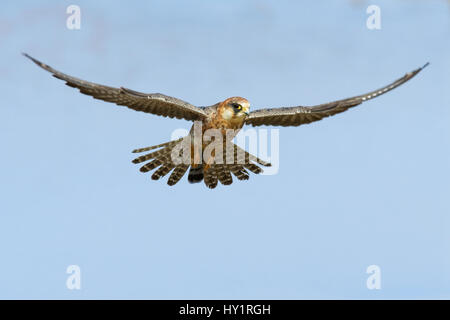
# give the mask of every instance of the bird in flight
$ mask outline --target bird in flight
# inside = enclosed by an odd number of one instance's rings
[[[208,156],[200,151],[209,145],[202,139],[208,131],[213,130],[224,136],[231,132],[229,137],[233,138],[244,125],[261,126],[297,126],[310,123],[345,111],[360,104],[383,94],[405,83],[419,73],[428,63],[422,67],[406,74],[397,80],[386,86],[368,93],[344,99],[313,106],[301,106],[261,109],[249,112],[250,104],[244,97],[232,97],[210,106],[198,107],[179,99],[158,93],[143,93],[122,87],[116,88],[85,81],[60,72],[24,53],[26,57],[58,79],[65,81],[68,86],[76,88],[82,93],[104,101],[110,102],[139,111],[166,117],[189,120],[194,122],[190,132],[187,137],[153,146],[134,150],[133,153],[151,152],[134,159],[133,163],[139,163],[148,162],[140,168],[140,172],[146,172],[156,169],[151,178],[157,180],[171,172],[167,183],[171,186],[176,184],[190,168],[187,181],[194,183],[203,181],[210,188],[215,188],[219,182],[224,185],[231,185],[233,175],[240,180],[249,180],[249,171],[258,174],[262,172],[261,166],[270,166],[270,163],[264,161],[242,149],[233,143],[227,144],[226,151],[221,154],[214,149]],[[200,137],[200,142],[196,142],[196,132]]]

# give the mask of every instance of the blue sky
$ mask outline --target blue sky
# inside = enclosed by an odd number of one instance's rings
[[[450,298],[450,223],[449,216],[450,172],[450,7],[448,1],[235,1],[143,1],[130,4],[123,1],[7,1],[0,12],[0,86],[3,94],[0,112],[0,139],[3,151],[0,160],[0,251],[0,298],[51,299],[219,299],[339,299]],[[209,190],[203,184],[189,185],[185,178],[173,188],[164,181],[153,181],[132,164],[132,149],[167,141],[175,128],[190,128],[190,123],[136,112],[79,94],[25,59],[20,53],[26,52],[64,72],[98,83],[175,96],[198,105],[209,105],[235,95],[247,97],[254,108],[317,104],[373,90],[430,61],[432,65],[404,86],[348,112],[305,126],[280,129],[280,170],[276,176],[251,176],[249,181]],[[366,29],[366,8],[370,3],[381,6],[381,30]],[[81,7],[81,30],[66,29],[66,7],[73,3]],[[376,264],[381,268],[381,290],[366,289],[366,267]],[[68,290],[66,269],[70,264],[81,267],[81,290]]]

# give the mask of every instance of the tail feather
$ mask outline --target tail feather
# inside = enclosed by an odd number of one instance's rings
[[[205,174],[204,179],[205,184],[208,188],[213,189],[217,186],[218,182],[218,177],[215,169],[216,165],[213,165],[209,167],[204,173]]]
[[[233,163],[227,163],[226,153],[224,153],[223,164],[212,164],[210,167],[203,164],[192,166],[184,163],[180,164],[175,164],[172,160],[172,152],[177,145],[182,142],[183,138],[176,140],[149,147],[133,150],[133,153],[138,153],[153,150],[151,153],[145,154],[133,160],[132,163],[141,163],[146,161],[150,161],[140,168],[140,172],[147,172],[157,168],[150,178],[157,180],[171,173],[167,182],[170,186],[175,185],[185,174],[189,168],[188,181],[191,183],[197,183],[204,181],[207,187],[212,189],[216,187],[219,182],[224,185],[230,185],[233,181],[233,175],[240,180],[248,180],[250,175],[249,171],[253,173],[258,174],[263,171],[258,165],[270,166],[271,164],[262,160],[242,149],[236,145],[234,145]]]
[[[250,162],[248,161],[253,161],[261,165],[269,167],[271,166],[271,163],[265,161],[249,153],[238,146],[234,145],[235,146],[234,153],[234,158],[236,162],[234,163],[241,163],[239,164]],[[244,155],[245,159],[246,160],[242,159],[242,155]]]
[[[244,165],[245,168],[256,174],[262,173],[264,171],[261,168],[256,165],[252,163],[248,163]]]
[[[216,165],[216,170],[218,179],[222,185],[229,185],[233,183],[232,177],[230,171],[230,166],[225,164],[218,164],[220,165]]]
[[[172,145],[174,145],[181,141],[184,138],[180,138],[180,139],[172,141],[171,141],[157,145],[143,148],[136,149],[131,152],[133,153],[139,153],[155,149],[165,146]]]
[[[247,180],[249,179],[249,175],[248,173],[243,166],[236,165],[232,165],[231,167],[230,165],[230,169],[233,174],[234,175],[240,180]]]
[[[155,171],[151,177],[151,179],[156,180],[157,180],[166,175],[175,167],[175,165],[171,163],[167,163],[165,164],[164,164]]]
[[[181,164],[176,167],[170,176],[168,182],[167,182],[169,186],[173,186],[174,185],[183,177],[187,170],[189,166],[190,165],[185,164]]]
[[[132,160],[133,163],[136,164],[144,162],[154,158],[157,158],[159,154],[160,156],[162,152],[163,151],[159,150],[139,157]]]
[[[139,157],[131,161],[136,164],[155,158],[158,158],[171,152],[172,150],[182,139],[178,140],[172,141],[158,145],[150,147],[139,149],[134,150],[133,153],[142,152],[155,149],[164,146],[164,148],[150,153]]]
[[[141,167],[140,170],[140,171],[145,173],[146,172],[150,171],[161,165],[163,163],[161,159],[157,158]]]

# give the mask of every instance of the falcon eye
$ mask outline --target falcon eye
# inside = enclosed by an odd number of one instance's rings
[[[233,103],[232,105],[234,109],[238,111],[242,110],[242,105],[241,105],[237,103]]]

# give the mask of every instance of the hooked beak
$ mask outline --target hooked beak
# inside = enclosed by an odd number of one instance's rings
[[[243,108],[243,112],[247,117],[249,114],[249,108],[247,107],[248,108]]]

